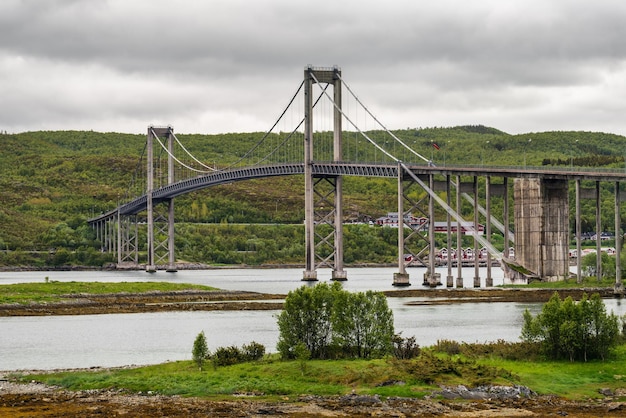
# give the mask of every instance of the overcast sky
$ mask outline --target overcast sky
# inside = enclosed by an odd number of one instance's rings
[[[432,0],[316,0],[1,0],[0,5],[0,131],[63,130],[144,133],[148,124],[172,125],[178,133],[213,133],[267,131],[301,82],[306,64],[323,67],[339,66],[347,83],[367,106],[388,128],[426,127],[483,124],[512,134],[556,130],[600,131],[626,135],[626,2],[622,0]]]

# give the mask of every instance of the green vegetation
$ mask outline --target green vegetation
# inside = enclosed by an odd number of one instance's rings
[[[240,348],[235,346],[223,347],[219,347],[212,355],[210,354],[206,357],[211,359],[214,367],[216,368],[220,366],[227,366],[252,361],[256,361],[262,358],[265,354],[265,347],[261,344],[256,342],[252,342],[249,344],[245,344]]]
[[[525,352],[525,343],[499,343],[487,345],[475,344],[459,344],[460,353],[448,354],[435,347],[424,349],[419,357],[409,360],[386,359],[364,360],[307,360],[304,369],[300,360],[280,361],[276,355],[266,356],[260,361],[246,362],[199,372],[196,362],[182,361],[129,369],[116,369],[100,371],[69,372],[21,376],[24,381],[34,380],[75,390],[84,389],[124,389],[136,392],[153,392],[158,394],[225,398],[242,393],[255,393],[259,398],[278,399],[294,399],[303,394],[328,395],[348,394],[354,392],[361,394],[376,394],[383,396],[419,397],[438,389],[440,385],[454,386],[460,384],[471,386],[483,384],[508,385],[524,385],[541,394],[554,394],[574,399],[599,398],[598,388],[623,388],[626,377],[626,345],[619,346],[613,357],[602,362],[596,361],[577,363],[536,359],[528,360],[507,360],[499,352]],[[404,384],[388,384],[388,382],[403,382]]]
[[[306,346],[306,339],[300,338],[293,348],[291,359],[279,354],[266,355],[264,346],[254,342],[241,348],[233,347],[218,348],[214,354],[209,355],[204,334],[200,333],[194,342],[192,361],[181,361],[145,367],[27,375],[15,374],[15,378],[25,381],[33,380],[74,390],[99,389],[123,389],[128,391],[224,399],[244,393],[267,399],[294,400],[303,394],[334,395],[353,393],[402,397],[420,397],[433,392],[442,386],[517,385],[526,386],[540,394],[553,394],[574,399],[600,398],[599,388],[622,389],[626,378],[626,327],[622,323],[621,344],[601,354],[602,359],[575,363],[568,361],[546,359],[543,343],[533,338],[517,343],[503,341],[481,344],[439,340],[435,346],[420,349],[413,338],[402,339],[397,335],[393,340],[395,354],[375,359],[311,360],[309,354],[323,352],[319,344],[312,350]],[[293,308],[313,308],[311,315],[322,315],[321,322],[328,323],[334,315],[327,305],[335,303],[331,293],[339,289],[318,285],[317,292],[305,287],[291,295]],[[603,302],[594,296],[576,305],[553,298],[544,308],[543,315],[568,315],[563,324],[576,316],[575,309],[588,310],[595,319],[609,318],[599,306]],[[523,335],[527,336],[537,328],[532,322],[536,320],[526,315]],[[202,360],[211,358],[215,367],[211,370],[202,370]],[[323,327],[330,334],[330,324]]]
[[[193,360],[197,365],[201,372],[204,362],[210,355],[205,335],[203,331],[199,333],[194,341],[192,352],[192,356]]]
[[[56,302],[64,300],[70,295],[89,294],[141,293],[156,292],[167,292],[191,290],[202,290],[207,291],[218,290],[212,287],[202,285],[161,282],[121,282],[117,283],[101,282],[77,282],[73,281],[67,282],[50,281],[46,279],[44,283],[25,283],[0,285],[0,304],[17,303],[23,304],[35,302]]]
[[[111,254],[100,252],[101,244],[86,223],[86,219],[114,208],[124,199],[135,172],[142,166],[139,161],[145,142],[145,135],[137,135],[83,131],[42,131],[0,135],[3,148],[0,163],[0,266],[19,266],[50,267],[70,265],[101,266],[115,261]],[[304,253],[302,221],[304,217],[303,179],[300,175],[234,183],[176,197],[176,254],[181,261],[222,264],[302,263]],[[514,135],[479,125],[448,128],[423,128],[398,130],[393,133],[418,152],[433,159],[437,165],[482,165],[505,166],[564,166],[624,169],[623,137],[604,133],[578,132],[549,132]],[[346,221],[365,222],[396,210],[396,181],[392,179],[348,177],[344,179],[344,210]],[[396,237],[394,231],[362,225],[348,225],[345,230],[345,259],[347,263],[382,263],[395,261]],[[262,137],[263,133],[236,133],[215,135],[177,135],[187,148],[202,161],[222,166],[235,162]],[[604,231],[614,232],[614,183],[602,182],[601,187],[601,224]],[[595,203],[588,199],[582,201],[582,232],[595,231]],[[345,132],[345,153],[354,153],[357,138],[353,132]],[[380,162],[380,152],[365,149],[358,153],[361,160]],[[390,140],[382,131],[369,131],[367,135],[385,147]],[[426,195],[416,187],[408,193],[416,203]],[[145,252],[145,230],[140,230],[139,245],[140,256]],[[492,201],[492,213],[501,214],[502,205],[498,198]],[[409,153],[400,156],[406,163],[419,162]],[[472,213],[469,204],[464,202],[460,211],[465,215]],[[502,240],[496,233],[492,239],[498,247]],[[485,184],[480,179],[479,194],[483,196]],[[318,133],[318,139],[326,141],[324,133]],[[438,216],[444,217],[444,211],[438,208]],[[626,215],[622,215],[622,225],[626,225]],[[441,149],[435,150],[432,143],[437,143]],[[574,225],[572,212],[569,224]],[[583,187],[595,186],[583,182]]]
[[[289,293],[286,298],[283,309],[278,316],[278,325],[280,333],[277,348],[284,359],[292,359],[302,356],[302,343],[313,359],[342,358],[378,358],[392,353],[394,332],[393,315],[383,293],[370,291],[354,293],[343,290],[340,283],[335,282],[331,285],[320,283],[312,287],[303,286]]]
[[[574,302],[572,298],[568,297],[563,301],[556,292],[547,303],[543,305],[542,312],[533,317],[527,309],[524,313],[524,325],[522,331],[522,339],[527,342],[540,342],[544,354],[553,359],[564,359],[586,361],[593,359],[604,359],[608,356],[611,349],[617,346],[620,337],[619,320],[615,313],[607,314],[605,305],[597,292],[590,298],[585,294],[579,302]]]

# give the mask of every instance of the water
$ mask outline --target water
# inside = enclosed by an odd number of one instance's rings
[[[210,349],[233,345],[239,346],[255,341],[264,345],[268,351],[275,352],[278,333],[275,316],[279,311],[213,311],[209,312],[179,312],[102,315],[36,317],[0,317],[0,370],[106,367],[149,364],[190,359],[194,339],[200,331],[204,331]],[[395,330],[405,337],[414,336],[421,346],[433,345],[439,339],[451,339],[468,342],[484,342],[500,339],[518,341],[522,323],[522,313],[528,307],[534,314],[540,310],[541,304],[507,303],[471,303],[448,305],[408,306],[407,302],[419,301],[425,298],[389,298],[388,302],[394,313]],[[271,293],[286,293],[301,286],[302,271],[298,269],[220,269],[150,274],[138,271],[120,272],[0,272],[0,284],[43,281],[47,276],[50,280],[115,282],[128,281],[161,281],[203,284],[231,290],[246,290]],[[374,290],[393,290],[392,279],[395,268],[348,269],[348,281],[342,284],[350,291]],[[606,300],[607,307],[619,315],[626,315],[626,305],[617,300]],[[410,269],[412,288],[421,288],[423,269]],[[464,281],[466,287],[472,287],[474,270],[470,268],[463,274],[470,278]],[[319,272],[319,281],[329,281],[331,272],[323,270]],[[494,276],[501,271],[493,268],[494,284],[503,279]],[[448,273],[444,267],[441,271],[443,278]]]
[[[305,284],[302,280],[304,270],[284,268],[280,269],[230,269],[188,270],[169,273],[162,271],[155,273],[147,273],[143,271],[70,271],[0,272],[0,284],[35,282],[42,282],[46,279],[62,281],[88,281],[111,282],[136,281],[160,281],[201,284],[229,290],[241,290],[285,294]],[[343,284],[344,288],[351,291],[373,290],[378,291],[399,289],[393,286],[393,274],[399,271],[397,267],[385,268],[354,268],[346,269],[348,278]],[[421,288],[425,268],[408,268],[412,288]],[[474,267],[462,268],[464,287],[473,288]],[[493,286],[501,285],[503,281],[502,269],[492,267]],[[330,281],[331,273],[330,269],[319,269],[318,274],[318,281]],[[436,269],[444,281],[447,274],[447,267]],[[481,284],[485,285],[486,268],[481,268]],[[456,277],[457,270],[453,269],[452,274]]]

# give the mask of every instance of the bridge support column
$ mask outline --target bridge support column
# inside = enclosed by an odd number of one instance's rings
[[[157,127],[149,126],[147,136],[147,180],[146,184],[147,214],[147,250],[148,254],[146,266],[146,272],[156,272],[159,264],[166,264],[166,271],[175,271],[174,234],[174,210],[173,197],[164,201],[168,206],[167,213],[163,215],[158,213],[153,197],[155,174],[154,152],[153,148],[155,138],[158,142],[160,136],[167,138],[168,159],[167,170],[167,184],[174,184],[174,136],[172,127]],[[155,226],[159,227],[159,243],[155,237]],[[159,172],[159,180],[161,182],[163,173]],[[167,237],[162,240],[162,236]],[[167,254],[163,255],[164,250]]]
[[[582,259],[581,242],[581,235],[582,231],[581,224],[581,180],[576,178],[575,185],[575,225],[577,260],[576,259],[577,267],[576,272],[577,279],[577,283],[582,283],[582,272],[581,263]]]
[[[569,270],[568,253],[569,217],[568,194],[568,185],[567,180],[557,180],[533,178],[517,178],[514,183],[515,205],[515,230],[516,262],[524,269],[531,273],[522,275],[526,281],[534,276],[543,280],[553,281],[566,278]],[[510,283],[520,279],[520,275],[507,269],[505,281]]]
[[[452,274],[451,241],[452,230],[451,225],[451,215],[449,211],[447,211],[446,223],[447,225],[447,238],[446,242],[447,260],[447,268],[446,287],[450,288],[454,287],[454,278]],[[451,176],[446,174],[446,203],[448,207],[451,207]]]
[[[409,275],[406,271],[406,263],[404,255],[404,239],[405,241],[404,232],[404,199],[403,176],[403,170],[400,164],[398,164],[398,190],[397,188],[398,201],[398,272],[393,274],[393,286],[410,286],[410,282]]]
[[[424,284],[426,284],[430,287],[435,287],[441,284],[441,274],[436,272],[436,261],[435,254],[436,250],[435,241],[435,220],[434,199],[432,195],[428,194],[428,217],[429,221],[428,238],[428,264],[426,272],[424,276]],[[429,186],[430,190],[435,190],[434,181],[434,177],[431,173],[429,176]]]
[[[479,213],[478,208],[479,204],[478,195],[478,181],[477,176],[473,177],[474,200],[475,204],[474,213],[474,233],[473,238],[474,248],[473,252],[474,256],[474,277],[473,286],[478,289],[481,285],[480,280],[479,260],[480,252],[478,238],[477,236],[479,232]]]
[[[462,225],[457,222],[457,249],[456,253],[457,265],[457,278],[456,285],[459,289],[464,287],[462,273],[462,261],[463,257],[462,238]],[[457,176],[456,180],[457,184],[456,191],[456,212],[461,214],[461,202],[462,188],[461,177]]]
[[[146,188],[147,210],[147,253],[146,272],[156,272],[156,266],[154,260],[154,214],[153,201],[154,177],[153,146],[154,132],[151,127],[149,127],[147,137],[147,177]]]
[[[332,84],[334,92],[333,100],[334,110],[334,117],[333,161],[343,161],[342,149],[341,74],[339,67],[328,69],[317,69],[307,65],[304,72],[304,102],[305,124],[304,135],[305,219],[305,270],[303,274],[303,281],[317,281],[317,267],[332,267],[332,280],[342,281],[347,279],[347,273],[344,269],[343,260],[343,208],[342,201],[343,197],[342,188],[343,182],[341,176],[314,177],[312,167],[314,163],[313,120],[313,101],[312,92],[313,84],[318,83]],[[331,233],[327,230],[330,225]]]
[[[615,247],[616,252],[615,255],[616,264],[614,294],[617,297],[624,297],[624,287],[622,281],[622,275],[621,264],[619,261],[621,258],[621,251],[623,243],[623,234],[621,228],[621,206],[622,194],[620,190],[620,184],[618,180],[615,183]]]
[[[485,232],[488,245],[491,244],[491,180],[490,176],[486,176],[486,195],[485,199],[486,219]],[[487,273],[485,281],[485,287],[493,287],[493,282],[491,260],[491,253],[487,250],[486,259],[486,265]]]

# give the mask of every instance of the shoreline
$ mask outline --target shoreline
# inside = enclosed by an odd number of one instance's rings
[[[188,311],[245,310],[281,310],[286,295],[239,291],[195,291],[188,291],[108,294],[79,294],[65,295],[65,302],[16,304],[0,304],[0,317],[68,315],[80,315]],[[387,297],[408,298],[424,298],[424,300],[407,302],[407,305],[434,305],[468,303],[487,303],[510,302],[537,303],[547,302],[556,291],[563,298],[570,296],[577,301],[585,294],[599,293],[603,299],[614,297],[612,288],[551,289],[514,289],[504,288],[472,289],[468,288],[460,289],[436,289],[426,288],[424,289],[408,289],[385,291],[381,292]]]
[[[151,392],[135,393],[116,388],[74,391],[33,381],[26,383],[18,383],[16,374],[41,373],[35,369],[16,372],[0,372],[0,415],[6,417],[39,416],[72,416],[95,417],[105,416],[162,417],[228,417],[232,416],[301,417],[349,417],[396,416],[410,417],[437,416],[480,417],[509,416],[554,416],[589,417],[601,416],[614,417],[622,416],[626,410],[626,403],[618,401],[622,393],[611,394],[598,399],[581,401],[570,400],[552,395],[538,395],[524,387],[493,387],[497,392],[521,392],[525,394],[506,397],[483,395],[492,391],[487,388],[468,388],[464,386],[442,387],[440,392],[435,392],[422,398],[382,398],[378,396],[351,394],[328,396],[305,394],[290,399],[272,400],[259,399],[255,394],[214,398],[185,397],[177,395],[169,396]],[[85,371],[85,369],[51,370],[50,372],[73,371]],[[88,370],[102,371],[110,370],[105,368],[97,368]]]

